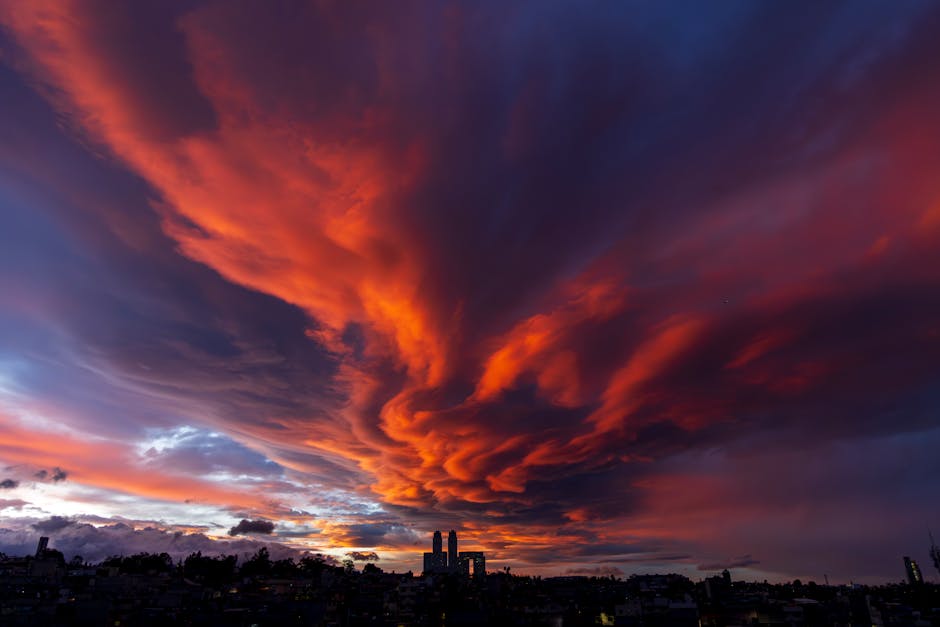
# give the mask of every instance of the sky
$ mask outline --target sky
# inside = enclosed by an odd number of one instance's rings
[[[374,561],[385,570],[418,571],[434,530],[457,529],[463,550],[485,550],[488,568],[543,575],[680,572],[697,580],[726,567],[739,579],[881,582],[902,580],[904,554],[920,562],[927,579],[939,580],[928,558],[928,527],[940,532],[940,86],[940,5],[925,1],[697,2],[111,2],[106,0],[0,1],[0,552],[30,553],[41,533],[70,558],[150,551],[248,552],[266,542],[284,556],[301,550]]]

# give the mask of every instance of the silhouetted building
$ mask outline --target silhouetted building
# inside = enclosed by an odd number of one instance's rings
[[[424,564],[423,573],[441,573],[447,571],[447,553],[443,552],[426,552],[424,555]]]
[[[916,561],[905,555],[903,559],[909,584],[919,584],[923,582],[922,574]]]
[[[462,575],[469,578],[472,563],[472,574],[475,579],[483,579],[486,573],[485,556],[483,552],[458,552],[457,548],[458,544],[456,530],[450,530],[448,537],[448,551],[442,551],[442,538],[440,530],[434,532],[432,542],[432,551],[423,553],[423,573],[428,574],[450,573]]]
[[[720,575],[711,576],[706,578],[704,582],[704,589],[706,598],[712,602],[720,602],[730,596],[732,591],[732,581],[730,571],[725,568]]]
[[[458,544],[456,531],[452,529],[449,533],[448,538],[448,567],[450,571],[455,572],[459,569]]]
[[[934,565],[936,569],[940,572],[940,547],[937,546],[933,538],[932,533],[928,528],[928,532],[930,539],[931,545],[930,552],[930,556]]]
[[[470,565],[473,564],[473,578],[481,580],[485,578],[486,569],[485,568],[485,556],[483,552],[470,551],[472,552],[459,552],[459,572],[465,577],[470,578]]]
[[[448,554],[442,550],[442,535],[440,531],[435,531],[433,535],[432,544],[432,552],[428,553],[424,553],[424,565],[423,572],[428,573],[442,573],[448,571]]]
[[[38,558],[42,557],[48,547],[49,538],[42,535],[39,539],[36,551],[35,557]]]

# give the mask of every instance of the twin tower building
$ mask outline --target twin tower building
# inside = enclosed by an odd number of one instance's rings
[[[483,552],[472,551],[468,552],[458,552],[458,543],[456,531],[450,530],[448,537],[448,550],[443,552],[442,537],[440,530],[433,533],[432,552],[424,554],[424,573],[429,574],[451,573],[470,577],[470,569],[472,563],[472,574],[475,579],[482,579],[485,575],[485,556]]]

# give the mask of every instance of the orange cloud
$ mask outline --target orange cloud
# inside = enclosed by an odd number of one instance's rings
[[[528,371],[535,374],[539,389],[560,405],[577,406],[584,402],[580,388],[576,353],[564,345],[571,342],[570,334],[576,326],[590,322],[603,322],[622,310],[625,304],[624,286],[608,281],[585,285],[574,282],[563,290],[576,293],[566,303],[548,314],[537,314],[517,324],[500,342],[501,346],[487,358],[484,369],[472,398],[482,402],[493,400],[502,391],[512,386],[522,374]]]
[[[188,501],[226,507],[240,507],[265,511],[269,506],[264,496],[249,494],[242,490],[225,488],[216,483],[202,480],[187,475],[153,471],[135,457],[130,446],[119,442],[99,438],[88,440],[56,432],[23,429],[7,418],[0,416],[0,457],[8,463],[45,467],[60,466],[68,470],[68,482],[145,498],[179,502]]]
[[[595,424],[595,433],[604,433],[614,429],[642,403],[641,395],[641,386],[659,373],[688,348],[704,329],[704,322],[696,319],[678,318],[669,318],[654,329],[655,336],[640,345],[624,366],[613,375],[602,397],[603,405],[589,416],[588,420]]]

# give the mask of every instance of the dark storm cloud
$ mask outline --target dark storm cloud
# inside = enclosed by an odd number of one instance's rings
[[[877,20],[842,21],[835,7],[814,9],[812,17],[771,7],[732,9],[702,29],[699,15],[667,15],[675,10],[602,11],[608,18],[599,24],[594,12],[561,4],[549,10],[521,10],[500,18],[501,27],[460,40],[449,53],[450,69],[463,79],[445,90],[406,92],[401,95],[421,111],[452,107],[453,116],[425,116],[420,130],[431,138],[432,168],[413,202],[415,239],[442,268],[431,280],[441,307],[460,299],[472,332],[492,333],[508,322],[501,317],[543,296],[544,289],[587,264],[600,250],[626,234],[641,261],[644,247],[662,242],[654,233],[702,204],[702,200],[751,183],[777,151],[792,152],[783,134],[815,112],[798,97],[826,85],[829,73],[843,70],[837,54],[878,45],[869,38]],[[807,51],[817,39],[829,40],[833,56],[812,61],[792,54],[793,46]],[[665,21],[675,29],[662,39],[629,37],[645,22],[660,28]],[[748,111],[775,121],[772,125],[744,121]],[[466,19],[491,20],[488,8],[476,8]],[[800,86],[775,82],[781,74],[800,79]],[[741,39],[754,45],[747,55],[741,55]],[[557,37],[557,24],[565,22],[567,37]],[[708,111],[708,123],[703,125],[700,112]],[[745,164],[738,159],[743,153],[752,159]],[[690,44],[698,34],[700,50]]]
[[[333,531],[336,540],[340,540],[344,545],[367,547],[394,547],[413,548],[419,541],[424,540],[422,535],[400,524],[384,522],[380,523],[363,523],[337,526]]]
[[[642,554],[634,556],[623,557],[623,556],[601,560],[600,561],[606,563],[635,564],[660,564],[673,562],[678,563],[687,563],[691,561],[693,556],[689,554],[659,553],[650,553],[648,554]]]
[[[0,482],[0,489],[11,489],[15,488],[19,486],[19,482],[13,479],[7,478]]]
[[[374,562],[380,559],[377,553],[373,552],[368,552],[354,551],[346,554],[351,559],[355,561]]]
[[[247,534],[260,534],[269,535],[273,533],[275,526],[273,522],[262,520],[254,520],[242,519],[239,523],[230,529],[228,533],[232,536]]]
[[[43,533],[54,533],[76,524],[74,520],[59,516],[53,516],[48,519],[36,522],[31,525],[32,528]]]
[[[55,467],[50,471],[43,469],[37,471],[32,475],[42,483],[48,479],[54,483],[65,481],[68,477],[68,472],[58,467]]]
[[[639,539],[633,542],[604,542],[602,525],[599,532],[590,532],[582,534],[565,529],[546,532],[541,541],[551,546],[549,551],[544,545],[536,548],[527,547],[525,542],[508,543],[503,546],[486,545],[497,549],[491,557],[498,559],[517,559],[530,564],[586,563],[595,562],[628,563],[653,563],[661,561],[685,560],[688,556],[669,556],[662,553],[663,540]],[[507,530],[519,529],[524,527],[518,526],[509,526]]]
[[[277,536],[279,538],[290,538],[294,537],[299,538],[308,538],[316,536],[322,533],[321,529],[304,526],[299,527],[301,528],[291,529],[283,529],[285,528],[278,529]]]

